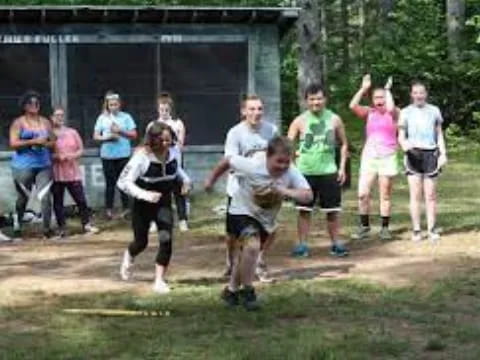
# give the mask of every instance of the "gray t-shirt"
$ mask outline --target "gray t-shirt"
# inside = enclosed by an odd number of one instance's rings
[[[422,107],[412,104],[401,110],[399,121],[399,127],[403,127],[405,129],[406,137],[413,147],[421,149],[433,149],[437,148],[437,126],[442,124],[443,120],[441,113],[438,107],[430,104],[426,104]]]
[[[298,189],[310,189],[309,184],[297,168],[292,165],[283,175],[277,178],[272,177],[267,170],[266,161],[266,156],[257,158],[251,159],[236,155],[231,157],[229,161],[231,168],[235,170],[236,175],[238,182],[238,189],[234,192],[228,212],[233,215],[247,215],[252,217],[259,221],[268,233],[274,232],[276,228],[276,218],[281,206],[282,198],[280,197],[272,204],[267,207],[259,205],[261,198],[261,194],[270,188],[277,186]]]
[[[227,134],[225,145],[224,155],[227,156],[239,155],[245,157],[253,157],[262,156],[265,154],[269,140],[270,140],[277,134],[278,130],[276,126],[266,121],[261,121],[258,129],[253,129],[244,121],[243,121],[231,128]],[[227,182],[227,192],[228,196],[232,196],[237,187],[237,181],[234,174],[229,174]]]

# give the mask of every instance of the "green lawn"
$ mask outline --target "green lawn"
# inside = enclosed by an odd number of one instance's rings
[[[479,150],[464,149],[450,156],[450,165],[440,180],[440,224],[446,233],[439,248],[442,256],[426,254],[422,269],[441,269],[430,279],[416,274],[419,268],[406,265],[401,272],[411,280],[405,285],[376,280],[372,277],[353,274],[342,277],[316,277],[292,279],[261,287],[262,310],[251,314],[241,309],[225,309],[218,298],[223,282],[200,278],[196,281],[181,281],[181,273],[172,279],[176,289],[166,297],[137,293],[131,287],[118,291],[92,289],[91,293],[85,292],[62,295],[37,290],[27,291],[30,301],[10,302],[0,307],[0,359],[480,359],[480,255],[477,248],[480,202],[478,198],[480,183]],[[398,238],[389,245],[374,239],[365,244],[350,244],[353,256],[345,261],[359,266],[381,251],[389,251],[392,259],[429,252],[427,244],[421,250],[413,248],[408,239],[409,224],[405,180],[400,176],[394,196],[396,213],[392,223]],[[195,214],[192,232],[187,239],[177,238],[179,247],[188,247],[187,243],[201,245],[222,232],[221,220],[214,217],[209,210],[213,202],[202,195],[194,198]],[[293,243],[295,218],[293,210],[288,208],[282,212],[282,230],[276,247],[286,261],[288,250]],[[98,309],[142,310],[139,316],[111,316],[68,314],[63,309]],[[344,232],[346,237],[356,224],[354,190],[345,193]],[[0,289],[6,277],[0,277]],[[325,257],[318,256],[319,266]]]

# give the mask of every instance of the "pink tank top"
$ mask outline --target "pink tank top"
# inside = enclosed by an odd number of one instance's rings
[[[366,124],[366,141],[363,152],[366,156],[375,158],[388,156],[394,153],[397,149],[397,127],[392,113],[388,112],[383,113],[373,108],[369,108]]]

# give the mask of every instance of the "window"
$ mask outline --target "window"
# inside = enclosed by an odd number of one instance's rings
[[[1,123],[0,150],[8,150],[8,131],[11,123],[14,118],[18,117],[21,113],[18,103],[20,96],[28,90],[36,90],[42,95],[41,113],[47,117],[51,109],[50,102],[49,51],[48,45],[34,44],[0,44],[0,115]]]

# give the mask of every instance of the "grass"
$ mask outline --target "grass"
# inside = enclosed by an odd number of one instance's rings
[[[0,308],[0,359],[270,359],[480,359],[480,287],[479,254],[474,246],[480,221],[477,194],[480,187],[478,160],[479,151],[452,152],[450,166],[440,180],[440,223],[447,234],[445,242],[457,241],[460,249],[438,256],[425,257],[423,268],[447,269],[431,279],[416,278],[416,268],[405,265],[400,269],[412,279],[407,285],[390,284],[352,272],[349,276],[336,278],[315,277],[282,281],[260,288],[263,310],[249,314],[242,309],[225,309],[217,298],[223,284],[216,282],[175,282],[175,291],[164,297],[138,293],[129,288],[119,291],[106,290],[59,295],[41,290],[25,290],[33,301],[3,304]],[[386,245],[374,239],[366,244],[351,244],[353,251],[365,256],[348,260],[359,267],[384,248],[392,252],[392,258],[416,256],[424,250],[414,248],[405,240],[408,236],[407,188],[404,179],[399,177],[394,194],[395,214],[393,225],[398,240]],[[222,220],[212,215],[209,209],[221,200],[198,195],[193,200],[194,215],[192,232],[188,239],[178,238],[180,246],[201,245],[213,236],[221,236]],[[288,208],[281,213],[282,231],[277,246],[285,252],[291,247],[295,224],[294,209]],[[67,314],[63,308],[141,310],[143,316],[110,316]],[[343,222],[345,236],[356,226],[354,190],[345,194]],[[463,251],[462,246],[473,244],[471,249]],[[462,266],[446,267],[450,261]],[[158,313],[163,316],[147,316]]]

